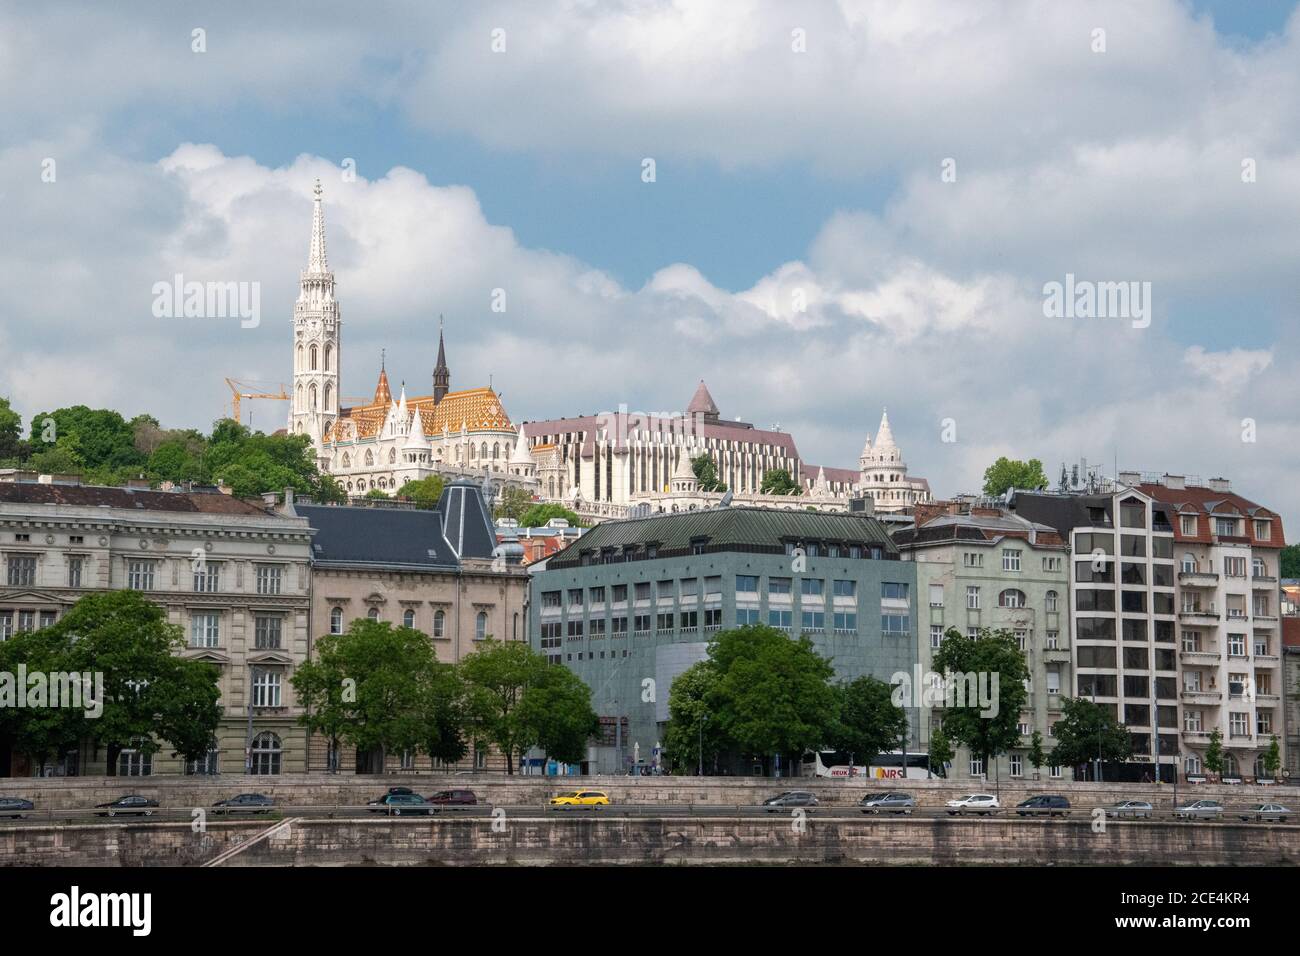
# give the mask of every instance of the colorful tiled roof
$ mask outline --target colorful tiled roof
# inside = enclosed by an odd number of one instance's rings
[[[425,434],[434,437],[441,436],[445,426],[447,433],[458,434],[463,423],[468,431],[493,430],[515,430],[513,425],[494,389],[483,387],[447,393],[439,403],[431,395],[407,399],[407,407],[418,411]],[[391,407],[391,401],[343,409],[340,419],[326,431],[324,442],[350,440],[344,422],[352,421],[356,426],[356,437],[362,439],[377,435],[382,428]]]

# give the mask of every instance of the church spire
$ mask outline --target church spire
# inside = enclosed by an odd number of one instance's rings
[[[327,259],[322,200],[322,189],[321,182],[317,178],[314,189],[314,208],[308,267],[306,271],[313,274],[323,274],[329,272]]]
[[[440,314],[439,342],[437,360],[433,376],[433,391],[435,406],[443,399],[449,391],[450,373],[446,362],[443,329],[443,318]]]

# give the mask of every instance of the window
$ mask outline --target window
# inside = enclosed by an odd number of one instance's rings
[[[1121,526],[1127,528],[1146,528],[1146,509],[1145,504],[1135,501],[1125,501],[1120,504]]]
[[[403,614],[403,626],[409,629],[413,629],[415,625],[415,610],[407,608]]]
[[[154,569],[155,565],[153,561],[134,560],[128,562],[128,578],[127,585],[129,589],[140,591],[154,590]]]
[[[263,564],[256,567],[256,590],[258,594],[269,595],[276,595],[281,593],[282,573],[282,567],[278,565],[269,565]]]
[[[1197,532],[1196,524],[1198,519],[1193,515],[1180,515],[1180,526],[1182,535],[1187,536],[1195,536]]]
[[[1080,611],[1094,611],[1111,612],[1115,610],[1114,592],[1109,590],[1087,589],[1078,589],[1076,593],[1076,608]]]
[[[1218,536],[1235,536],[1237,532],[1237,520],[1233,518],[1216,517],[1214,520],[1215,528],[1215,534]]]
[[[121,776],[150,776],[152,772],[152,754],[142,752],[134,747],[120,751],[118,773]]]
[[[1184,730],[1188,732],[1202,732],[1203,727],[1202,718],[1202,711],[1193,709],[1188,709],[1184,711]]]
[[[367,612],[367,618],[372,621],[379,621],[379,609],[376,607],[370,607]]]
[[[1246,561],[1245,557],[1225,557],[1223,560],[1225,577],[1246,577]]]
[[[721,608],[709,608],[704,611],[704,624],[705,628],[715,630],[721,627],[722,619],[722,612]]]
[[[557,609],[561,607],[561,591],[548,591],[542,593],[542,609]]]
[[[852,580],[840,580],[838,579],[833,581],[833,597],[856,598],[856,582]]]
[[[933,584],[929,586],[929,603],[931,607],[936,607],[940,608],[944,606],[944,589],[942,585],[937,585]]]
[[[219,629],[220,615],[215,612],[195,612],[191,619],[191,633],[190,646],[200,648],[215,648],[219,646]]]
[[[1054,668],[1049,668],[1046,672],[1046,692],[1050,695],[1056,695],[1060,693],[1061,689],[1061,675],[1059,670]]]
[[[280,739],[276,734],[269,732],[263,732],[256,737],[251,748],[251,773],[262,775],[279,775],[281,770],[282,749]]]
[[[84,559],[81,557],[70,557],[68,560],[68,586],[71,588],[80,588],[82,585],[82,572]]]
[[[721,576],[709,576],[704,579],[704,593],[706,597],[715,596],[720,596],[721,592]]]
[[[1235,738],[1245,738],[1250,736],[1249,723],[1249,713],[1233,712],[1230,715],[1230,737]]]
[[[570,608],[581,608],[583,605],[583,588],[573,588],[568,590],[568,604]]]
[[[883,614],[881,618],[881,628],[883,637],[906,637],[909,631],[910,617],[905,614]]]
[[[590,587],[588,593],[589,601],[592,606],[605,604],[605,586]]]
[[[698,624],[698,612],[693,610],[691,611],[684,611],[680,613],[680,629],[685,630],[693,630],[697,628]]]
[[[651,618],[649,614],[638,614],[634,616],[633,626],[635,633],[642,634],[648,633],[650,629]]]
[[[445,611],[439,609],[434,614],[433,637],[437,638],[441,638],[445,637],[445,628],[446,616]]]
[[[1190,754],[1185,757],[1184,765],[1185,773],[1189,775],[1199,775],[1201,772],[1201,760],[1199,756],[1195,754]]]
[[[672,631],[674,627],[673,621],[675,616],[670,612],[665,612],[657,614],[656,621],[656,630],[662,632]]]
[[[1053,766],[1049,768],[1049,774],[1051,778],[1058,779],[1062,778],[1062,768],[1059,766]],[[1049,728],[1049,736],[1054,736],[1054,735]]]
[[[756,593],[758,590],[758,577],[749,575],[737,575],[736,580],[736,591],[739,593]]]
[[[1023,774],[1023,757],[1017,753],[1010,756],[1010,776],[1015,777],[1021,777]]]
[[[209,749],[206,755],[202,758],[187,761],[185,771],[186,775],[215,775],[220,773],[220,751],[214,747]]]
[[[833,626],[836,631],[845,632],[855,632],[857,629],[857,614],[854,612],[835,612],[833,615]]]
[[[944,630],[942,625],[930,625],[930,647],[933,649],[940,649],[944,636]]]
[[[282,618],[278,615],[256,615],[255,620],[255,648],[261,650],[281,648],[281,638]]]
[[[624,584],[612,586],[611,599],[613,603],[626,603],[628,596],[628,586]]]
[[[736,626],[745,626],[759,623],[760,613],[757,608],[736,608]]]
[[[984,772],[984,768],[983,759],[979,757],[970,756],[968,767],[970,776],[982,776]]]
[[[1023,629],[1015,629],[1014,634],[1018,649],[1024,654],[1028,648],[1028,632]]]
[[[824,579],[804,578],[801,581],[801,595],[805,597],[822,597],[824,593]]]
[[[1049,590],[1045,596],[1045,610],[1048,612],[1058,612],[1058,593],[1054,590]]]
[[[661,580],[657,582],[656,589],[657,597],[659,601],[672,601],[675,595],[675,582],[672,580]]]
[[[1260,557],[1254,557],[1252,560],[1252,576],[1258,578],[1268,576],[1266,562]]]
[[[1257,541],[1267,541],[1271,540],[1271,528],[1272,522],[1268,519],[1256,519],[1253,521],[1254,529],[1254,535]]]
[[[979,552],[974,553],[966,552],[963,555],[963,566],[967,568],[982,568],[984,555]]]
[[[594,640],[604,638],[606,631],[606,620],[602,617],[598,617],[590,620],[589,625],[589,637]]]
[[[213,593],[219,591],[219,571],[220,567],[219,563],[202,560],[196,564],[193,574],[193,591],[203,593]]]
[[[768,591],[769,595],[789,595],[791,592],[791,578],[769,577],[768,584]]]
[[[1042,570],[1046,572],[1059,572],[1062,568],[1062,558],[1058,556],[1049,556],[1042,559]]]
[[[1228,634],[1228,653],[1229,657],[1246,657],[1246,643],[1244,634]]]
[[[694,578],[680,580],[680,595],[681,599],[697,597],[699,592],[699,584],[698,579]]]
[[[768,616],[768,624],[773,627],[789,631],[792,626],[792,612],[788,610],[769,609]]]
[[[487,630],[488,616],[485,611],[481,611],[476,615],[475,624],[475,640],[480,641],[487,639]]]
[[[882,582],[881,586],[882,590],[881,594],[882,600],[899,600],[906,601],[909,597],[909,585],[905,583],[887,582]]]
[[[635,584],[634,594],[636,602],[650,601],[650,582],[639,582]]]
[[[1017,572],[1021,570],[1021,551],[1014,549],[1004,549],[1002,552],[1002,570],[1005,572]]]
[[[979,609],[980,605],[980,588],[977,586],[970,586],[968,585],[966,589],[966,607],[969,609]]]
[[[330,616],[330,634],[338,635],[343,633],[343,612],[342,608],[336,606],[331,609]]]
[[[817,611],[803,610],[801,613],[801,626],[804,631],[820,631],[824,630],[824,625],[825,615],[823,611]]]
[[[1024,593],[1016,589],[1006,589],[999,593],[999,606],[1005,608],[1020,608],[1025,606],[1026,602]]]
[[[255,669],[253,685],[253,707],[276,708],[282,706],[282,680],[281,675],[278,671],[265,669]]]

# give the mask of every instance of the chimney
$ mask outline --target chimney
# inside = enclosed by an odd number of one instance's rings
[[[916,503],[913,507],[913,515],[915,524],[918,528],[936,518],[946,514],[946,509],[942,503]]]
[[[1226,493],[1231,491],[1231,485],[1230,480],[1220,477],[1210,478],[1208,482],[1208,487],[1213,491]]]
[[[1003,514],[1002,509],[994,507],[982,505],[971,505],[970,512],[970,516],[999,517]]]
[[[278,497],[276,493],[272,492],[262,493],[262,500],[265,506],[269,508],[274,508],[278,502]]]
[[[1181,475],[1175,475],[1165,474],[1163,482],[1166,487],[1173,490],[1183,490],[1186,486],[1185,476]]]
[[[1133,486],[1141,483],[1141,476],[1139,472],[1131,471],[1121,471],[1118,475],[1118,482],[1122,485],[1129,486]]]

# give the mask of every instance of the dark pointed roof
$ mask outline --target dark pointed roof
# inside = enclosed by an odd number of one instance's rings
[[[715,417],[720,414],[717,406],[707,388],[705,382],[701,380],[686,410],[691,414],[702,414]]]
[[[492,558],[497,543],[494,526],[480,486],[471,480],[457,480],[445,484],[437,509],[443,516],[444,535],[459,558]]]
[[[438,354],[435,369],[435,373],[448,371],[445,355],[445,350],[443,332],[440,326]]]
[[[434,510],[294,504],[299,516],[306,517],[316,534],[313,540],[313,563],[322,566],[366,566],[376,568],[425,570],[455,568],[460,566],[456,554],[444,535],[441,512]]]

